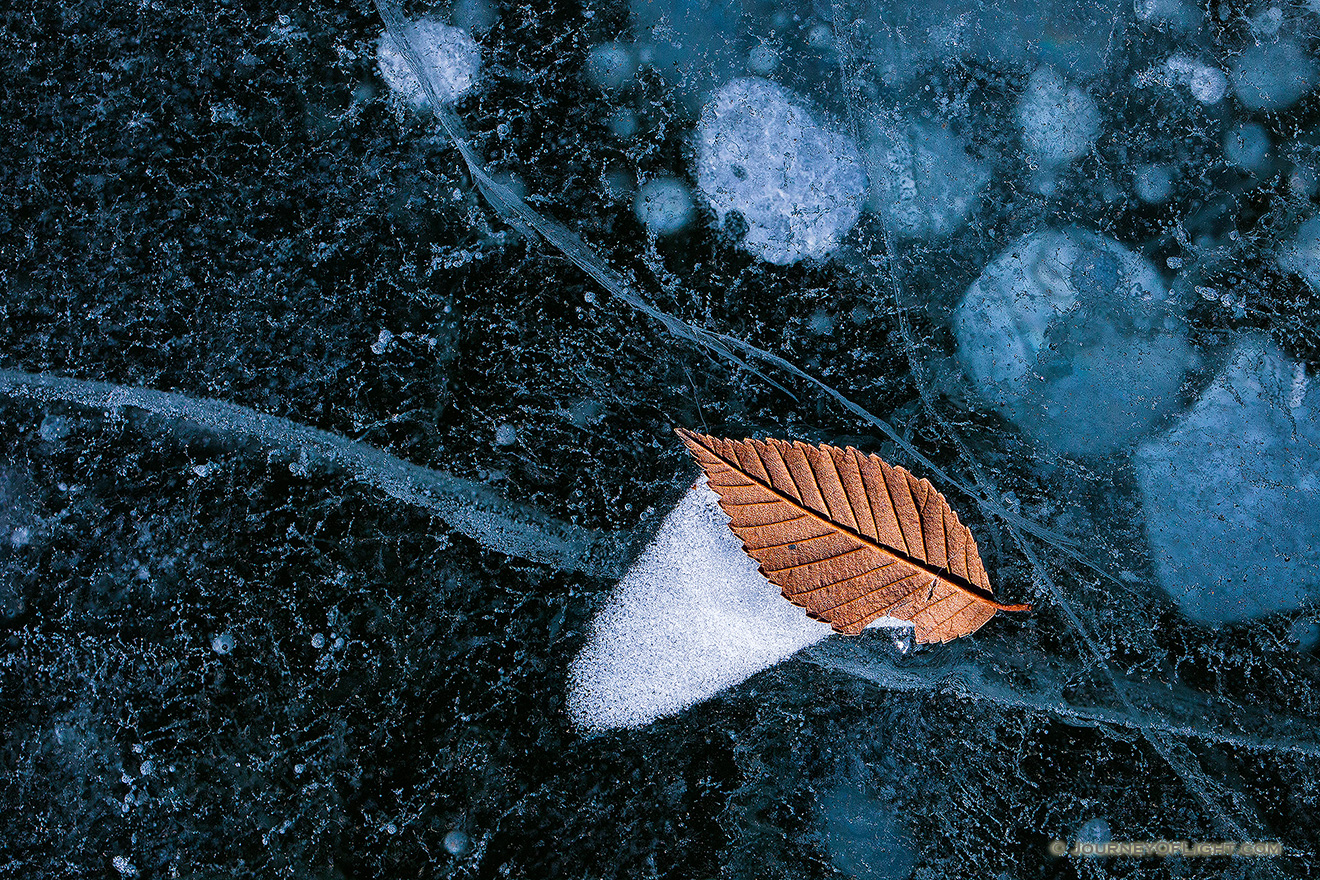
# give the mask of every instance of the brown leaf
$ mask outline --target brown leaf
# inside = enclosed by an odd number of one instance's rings
[[[760,563],[761,570],[792,601],[842,634],[857,635],[875,618],[889,616],[913,622],[917,642],[946,642],[976,631],[998,611],[1030,611],[1031,605],[1005,605],[995,601],[973,537],[931,482],[850,447],[812,446],[797,442],[720,439],[679,428],[677,432],[705,472],[746,551]]]

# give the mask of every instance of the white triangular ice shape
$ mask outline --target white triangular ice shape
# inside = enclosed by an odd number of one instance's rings
[[[654,539],[621,581],[594,621],[590,638],[572,665],[567,704],[573,722],[584,729],[638,727],[696,704],[832,634],[832,630],[783,598],[778,588],[763,576],[729,527],[729,521],[703,478],[666,517]],[[877,624],[905,624],[882,617]]]

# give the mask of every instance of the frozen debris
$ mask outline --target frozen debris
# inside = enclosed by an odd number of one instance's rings
[[[821,799],[823,833],[831,861],[836,869],[855,880],[906,880],[911,874],[917,860],[908,832],[889,804],[872,794],[852,784],[844,784],[825,793]]]
[[[1250,336],[1237,343],[1227,366],[1189,411],[1170,431],[1139,446],[1135,468],[1142,496],[1146,533],[1159,582],[1191,620],[1215,625],[1298,608],[1320,597],[1320,391],[1313,387],[1298,407],[1289,406],[1295,366],[1265,337]]]
[[[447,105],[456,102],[472,88],[480,69],[480,47],[463,30],[429,18],[422,18],[410,23],[408,38],[424,66],[441,102]],[[412,105],[421,106],[428,103],[426,91],[392,35],[383,32],[377,44],[377,61],[382,78],[393,92]]]
[[[703,478],[666,517],[654,539],[619,583],[593,623],[590,638],[572,665],[567,705],[572,720],[583,729],[638,727],[702,701],[830,635],[829,625],[808,618],[804,611],[785,600],[743,548]]]
[[[1114,240],[1080,229],[1044,230],[1022,237],[995,258],[968,290],[953,316],[959,359],[982,397],[1022,429],[1058,453],[1077,456],[1096,455],[1119,449],[1146,432],[1173,407],[1184,373],[1193,361],[1180,318],[1155,267]]]
[[[211,643],[212,650],[217,654],[224,655],[232,652],[235,645],[235,639],[231,633],[226,632],[217,635],[212,638]]]
[[[495,445],[501,447],[509,447],[515,445],[518,440],[517,430],[512,424],[505,423],[498,426],[495,435]]]
[[[386,352],[390,348],[393,343],[395,338],[393,333],[386,329],[381,329],[376,340],[370,347],[371,352],[376,355],[380,355]]]
[[[1291,238],[1281,249],[1276,258],[1278,264],[1285,272],[1293,272],[1305,279],[1314,291],[1320,293],[1320,214],[1303,222]]]
[[[962,225],[991,176],[987,166],[969,155],[964,144],[939,125],[916,122],[895,124],[875,121],[866,151],[870,181],[869,208],[883,216],[888,230],[900,237],[917,238],[946,236]]]
[[[619,42],[609,42],[593,46],[587,53],[585,69],[588,80],[598,88],[604,91],[615,91],[623,89],[631,82],[636,70],[636,57],[631,47]]]
[[[1251,122],[1237,124],[1224,135],[1224,157],[1233,164],[1245,170],[1255,173],[1260,173],[1268,166],[1271,143],[1268,134],[1262,125]]]
[[[686,184],[677,178],[666,177],[653,180],[641,187],[634,200],[634,213],[653,236],[671,235],[681,231],[690,225],[695,215],[695,210],[690,192]]]
[[[1241,104],[1249,110],[1274,110],[1288,107],[1305,95],[1316,83],[1317,67],[1307,51],[1292,39],[1281,39],[1277,41],[1250,45],[1237,57],[1230,74],[1234,92]]]
[[[1049,67],[1041,67],[1033,73],[1017,108],[1017,120],[1022,133],[1023,143],[1029,155],[1043,166],[1050,168],[1065,165],[1087,153],[1099,135],[1102,120],[1099,109],[1091,97],[1079,87],[1071,84]]]
[[[765,79],[743,78],[732,81],[713,95],[704,107],[697,130],[696,183],[722,223],[731,212],[740,214],[748,227],[741,246],[772,264],[788,264],[829,254],[857,221],[868,184],[857,147],[850,139],[818,124],[799,96]]]

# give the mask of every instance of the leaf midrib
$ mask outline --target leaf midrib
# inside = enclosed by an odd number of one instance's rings
[[[1019,611],[1028,610],[1030,606],[1002,604],[972,584],[944,569],[939,568],[881,543],[808,507],[804,503],[789,496],[769,483],[763,481],[747,471],[737,461],[731,461],[699,440],[699,445],[719,461],[784,502],[789,504],[821,523],[846,534],[870,548],[920,570],[944,582],[978,601],[1003,611]],[[924,537],[925,527],[918,514],[920,530]],[[824,498],[823,491],[819,493]]]

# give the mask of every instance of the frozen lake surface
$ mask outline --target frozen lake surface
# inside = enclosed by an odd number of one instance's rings
[[[1201,867],[1231,877],[1311,876],[1320,852],[1320,308],[1320,10],[1312,3],[706,0],[261,4],[66,1],[13,12],[0,28],[0,201],[0,732],[0,877],[864,878],[1186,876]],[[789,603],[744,552],[673,428],[857,447],[933,481],[972,532],[999,600],[1033,605],[942,646],[917,645],[892,619],[845,638]],[[1156,840],[1279,844],[1277,855],[1097,860],[1054,853],[1058,845]]]

